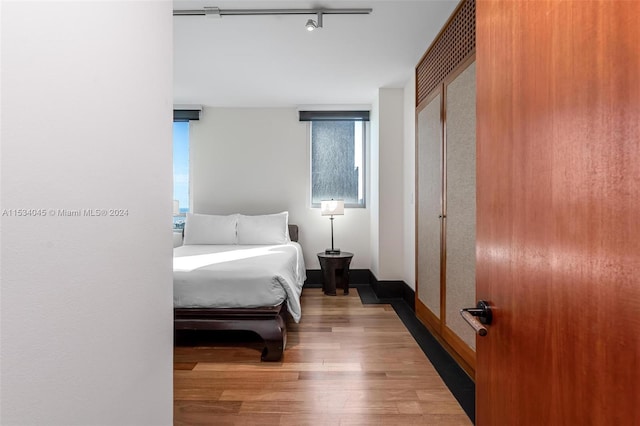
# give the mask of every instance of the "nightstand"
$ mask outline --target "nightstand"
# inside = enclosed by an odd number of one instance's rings
[[[336,288],[339,287],[343,288],[345,295],[349,293],[349,266],[354,254],[347,252],[342,252],[338,254],[327,254],[322,252],[317,254],[320,265],[321,266],[323,282],[323,292],[327,295],[336,295]]]

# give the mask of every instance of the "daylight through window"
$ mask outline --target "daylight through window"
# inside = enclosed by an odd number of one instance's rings
[[[366,122],[359,120],[346,120],[342,119],[337,121],[325,120],[310,120],[311,138],[311,198],[312,206],[319,207],[321,201],[331,199],[342,199],[347,207],[365,207],[364,188],[364,158],[366,134]]]
[[[174,121],[173,126],[173,200],[179,201],[179,214],[173,218],[174,228],[183,228],[185,215],[189,210],[190,201],[189,196],[189,121]]]

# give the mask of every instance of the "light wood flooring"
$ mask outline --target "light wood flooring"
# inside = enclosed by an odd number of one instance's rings
[[[258,342],[245,344],[198,342],[196,346],[176,346],[174,354],[174,425],[183,425],[470,425],[470,421],[390,305],[362,305],[356,289],[351,289],[349,296],[324,296],[321,289],[305,288],[302,297],[302,320],[298,325],[290,321],[287,346],[282,363],[259,362],[261,346]]]

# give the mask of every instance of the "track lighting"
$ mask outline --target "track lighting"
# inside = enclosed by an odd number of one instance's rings
[[[307,20],[305,27],[308,31],[312,31],[318,28],[323,28],[323,16],[329,14],[342,15],[365,14],[370,14],[373,10],[369,8],[365,9],[232,9],[224,10],[214,7],[206,7],[202,10],[173,10],[173,16],[189,16],[202,15],[214,18],[220,18],[224,16],[255,15],[300,15],[317,14],[317,20],[311,19]]]
[[[319,11],[317,14],[317,22],[312,19],[308,20],[305,26],[308,31],[310,32],[317,28],[322,28],[323,26],[322,16],[323,18],[323,12]]]
[[[317,28],[317,24],[313,19],[309,19],[306,24],[305,26],[308,31],[312,31]]]

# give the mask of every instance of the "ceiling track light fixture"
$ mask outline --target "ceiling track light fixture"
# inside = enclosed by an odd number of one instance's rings
[[[323,28],[323,16],[331,14],[340,15],[371,14],[372,8],[330,9],[220,9],[216,7],[206,7],[201,10],[173,10],[173,16],[204,16],[212,18],[220,18],[223,16],[245,16],[268,15],[307,15],[312,14],[317,16],[317,20],[309,19],[305,26],[308,31],[312,31],[318,28]]]
[[[322,28],[323,26],[323,19],[322,21],[323,16],[323,12],[318,12],[317,15],[317,21],[312,20],[314,19],[309,19],[306,24],[305,26],[308,31],[312,31],[316,29],[317,28]]]

